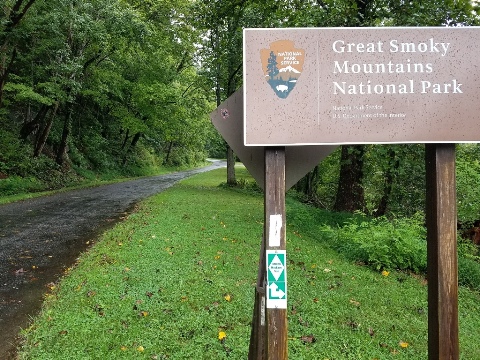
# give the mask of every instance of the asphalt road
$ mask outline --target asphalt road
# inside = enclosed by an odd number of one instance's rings
[[[0,206],[0,360],[14,359],[18,331],[28,325],[29,321],[40,309],[43,297],[50,283],[54,282],[61,276],[65,269],[73,264],[81,252],[85,250],[99,234],[133,211],[135,204],[147,197],[165,190],[180,180],[195,174],[226,166],[224,161],[215,161],[209,166],[204,168],[145,178],[120,183],[61,193]]]

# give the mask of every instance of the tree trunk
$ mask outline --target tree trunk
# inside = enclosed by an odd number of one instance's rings
[[[296,190],[301,192],[306,195],[309,200],[315,200],[316,196],[316,188],[319,181],[319,168],[317,164],[314,169],[309,172],[297,183]]]
[[[173,141],[170,141],[169,144],[165,160],[164,159],[164,164],[168,164],[169,159],[173,145]]]
[[[236,185],[235,166],[235,156],[232,149],[227,144],[227,184],[232,185]],[[216,82],[215,86],[216,102],[218,107],[222,103],[221,94],[221,83],[220,85],[221,73],[220,62],[218,58],[216,60]],[[220,46],[219,43],[219,32],[218,28],[212,32],[212,36],[211,41],[214,48],[218,50]],[[227,89],[227,98],[228,96],[229,89]],[[229,87],[231,86],[229,81]]]
[[[56,163],[61,166],[62,166],[66,157],[67,149],[67,145],[68,139],[71,129],[71,121],[73,109],[73,104],[69,103],[68,102],[67,106],[61,140],[57,153],[56,158]]]
[[[234,165],[235,167],[235,155],[232,149],[228,145],[227,150],[227,184],[230,185],[235,185],[237,184],[236,180],[235,171]]]
[[[44,120],[47,114],[51,107],[52,106],[43,105],[37,113],[34,119],[31,121],[24,123],[21,129],[20,130],[20,139],[25,140],[26,140],[28,136],[38,130],[38,129],[40,125]]]
[[[122,142],[121,150],[124,150],[128,140],[129,136],[129,131],[131,130],[127,129],[126,132],[123,143]]]
[[[383,195],[376,210],[375,209],[374,216],[377,217],[384,216],[387,210],[389,201],[393,186],[393,181],[397,173],[399,166],[399,159],[397,158],[395,150],[391,146],[388,151],[389,162],[388,163],[388,167],[385,173],[385,179],[384,190]]]
[[[142,133],[141,132],[137,132],[134,136],[131,142],[129,147],[126,152],[123,159],[122,166],[125,166],[127,162],[128,158],[128,155],[132,152],[142,135]]]
[[[58,102],[56,102],[51,115],[50,116],[48,121],[38,137],[35,146],[34,153],[33,157],[38,157],[42,152],[47,139],[51,129],[59,105]]]
[[[345,211],[349,212],[360,211],[364,212],[366,209],[364,195],[364,191],[362,183],[363,177],[363,165],[364,161],[363,157],[365,152],[365,145],[360,145],[346,146],[345,144],[342,148],[340,170],[340,174],[334,210],[339,211]]]

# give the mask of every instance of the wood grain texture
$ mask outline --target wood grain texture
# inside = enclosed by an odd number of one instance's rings
[[[458,286],[456,222],[455,148],[455,144],[426,144],[426,206],[428,274],[428,346],[429,360],[455,360],[459,358],[458,317]]]

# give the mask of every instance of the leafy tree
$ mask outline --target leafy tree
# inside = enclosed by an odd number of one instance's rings
[[[16,51],[15,58],[3,56],[2,72],[8,64],[9,82],[2,81],[4,114],[9,114],[2,121],[12,134],[16,133],[26,142],[31,143],[32,155],[37,158],[47,155],[57,161],[67,172],[70,166],[102,169],[119,169],[118,164],[137,164],[145,150],[165,159],[165,163],[191,163],[204,159],[206,142],[211,130],[207,115],[213,106],[206,95],[204,77],[198,75],[199,66],[195,57],[198,32],[185,20],[190,17],[191,2],[187,0],[165,1],[84,0],[74,1],[54,0],[47,2],[37,0],[32,7],[33,2],[7,1],[0,27],[0,40]],[[13,31],[8,31],[9,17],[14,18],[12,8],[22,3],[23,19]],[[6,170],[13,172],[13,165]]]
[[[2,7],[2,13],[0,17],[0,97],[0,107],[2,106],[3,94],[3,90],[12,66],[17,56],[16,39],[17,35],[14,30],[19,27],[20,23],[36,0],[18,0],[14,1],[7,1]]]

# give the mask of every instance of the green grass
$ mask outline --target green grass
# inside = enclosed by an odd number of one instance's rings
[[[146,168],[143,172],[138,171],[136,175],[127,177],[123,176],[117,172],[106,172],[99,174],[83,169],[75,169],[79,176],[75,181],[63,187],[53,190],[45,190],[45,184],[41,184],[40,180],[33,178],[24,178],[13,176],[6,179],[0,179],[0,205],[22,200],[34,198],[49,195],[60,192],[97,186],[127,181],[143,177],[160,175],[211,165],[208,161],[195,166],[181,166],[175,167],[169,166],[165,166],[154,168]]]
[[[137,212],[103,236],[90,251],[82,256],[78,263],[46,297],[42,312],[30,327],[22,331],[25,339],[19,359],[243,359],[247,358],[261,235],[263,230],[263,196],[255,191],[218,186],[225,179],[225,169],[197,175],[142,203]],[[312,209],[289,198],[287,202],[287,250],[289,359],[427,359],[427,291],[424,279],[401,272],[391,271],[388,276],[354,264],[322,243],[321,234],[312,235],[308,214]],[[480,298],[479,293],[460,288],[460,334],[462,359],[480,359]],[[243,185],[253,182],[242,167],[236,172]],[[228,335],[223,343],[218,340],[220,330]]]

